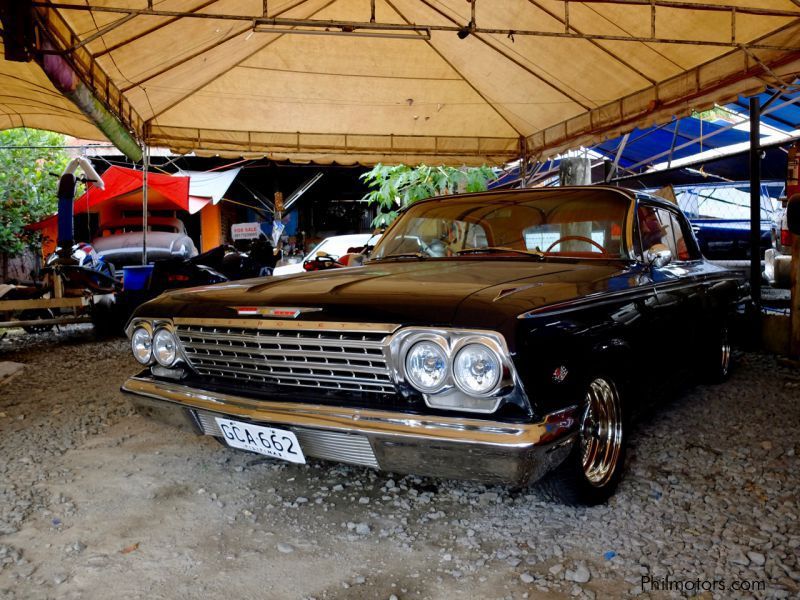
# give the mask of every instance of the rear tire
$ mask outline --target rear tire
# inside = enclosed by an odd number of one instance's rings
[[[700,361],[701,365],[701,371],[700,375],[704,382],[711,384],[717,384],[725,382],[729,376],[731,365],[731,346],[728,325],[724,324],[716,329],[707,347],[704,352],[704,358]]]
[[[590,380],[587,386],[577,439],[570,453],[563,463],[540,481],[540,488],[550,500],[573,506],[590,506],[603,503],[613,494],[623,474],[627,439],[624,425],[623,404],[617,383],[610,376],[598,375]]]

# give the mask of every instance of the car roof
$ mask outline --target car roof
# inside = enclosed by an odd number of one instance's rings
[[[331,236],[327,237],[322,241],[340,241],[355,240],[359,240],[371,237],[375,234],[369,233],[363,233],[361,234],[348,234],[336,236]]]
[[[650,204],[651,204],[680,211],[680,207],[674,202],[672,202],[662,197],[654,195],[649,193],[641,192],[635,192],[636,196],[638,200],[644,200]]]
[[[411,206],[416,206],[420,204],[451,199],[472,198],[478,198],[483,197],[492,198],[502,196],[527,196],[552,194],[559,191],[567,192],[572,191],[581,191],[594,190],[614,192],[630,200],[635,200],[637,196],[637,192],[631,189],[613,186],[603,185],[586,185],[582,186],[561,186],[551,187],[529,188],[506,190],[493,190],[469,193],[448,195],[441,195],[418,201],[402,209],[405,210]]]

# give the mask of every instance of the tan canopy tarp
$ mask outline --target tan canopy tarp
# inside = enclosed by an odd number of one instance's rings
[[[230,155],[267,155],[273,158],[320,162],[501,163],[527,153],[534,158],[620,134],[637,126],[650,125],[791,79],[800,71],[800,0],[475,0],[474,28],[469,0],[374,0],[374,29],[365,28],[371,17],[371,0],[162,0],[148,13],[146,0],[69,0],[34,3],[38,21],[56,47],[65,50],[83,79],[140,139],[181,152]],[[91,126],[68,101],[62,99],[36,64],[0,62],[4,86],[0,125],[42,127],[92,138]],[[298,28],[314,34],[283,33]]]

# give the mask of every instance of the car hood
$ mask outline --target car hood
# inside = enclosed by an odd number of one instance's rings
[[[298,319],[399,323],[500,329],[502,324],[531,309],[608,289],[613,278],[625,275],[626,263],[615,261],[545,261],[465,258],[419,261],[377,262],[361,267],[345,268],[299,275],[253,279],[169,292],[141,307],[136,315],[151,317],[232,318],[239,316],[237,307],[315,307],[323,310],[301,314]]]

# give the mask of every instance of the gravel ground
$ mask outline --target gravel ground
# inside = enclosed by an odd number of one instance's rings
[[[791,598],[800,595],[800,528],[798,524],[800,375],[764,355],[742,354],[730,383],[718,387],[700,386],[678,391],[671,402],[651,411],[632,433],[627,476],[607,506],[585,509],[567,508],[544,501],[534,486],[524,490],[380,473],[318,461],[300,467],[222,448],[212,439],[195,437],[149,422],[131,412],[118,388],[123,378],[137,370],[124,340],[95,341],[90,329],[78,326],[39,336],[9,335],[0,341],[0,359],[25,363],[26,371],[0,388],[0,598],[109,598],[161,598],[232,597],[267,598],[531,598],[718,597]],[[667,580],[685,591],[662,592]]]

